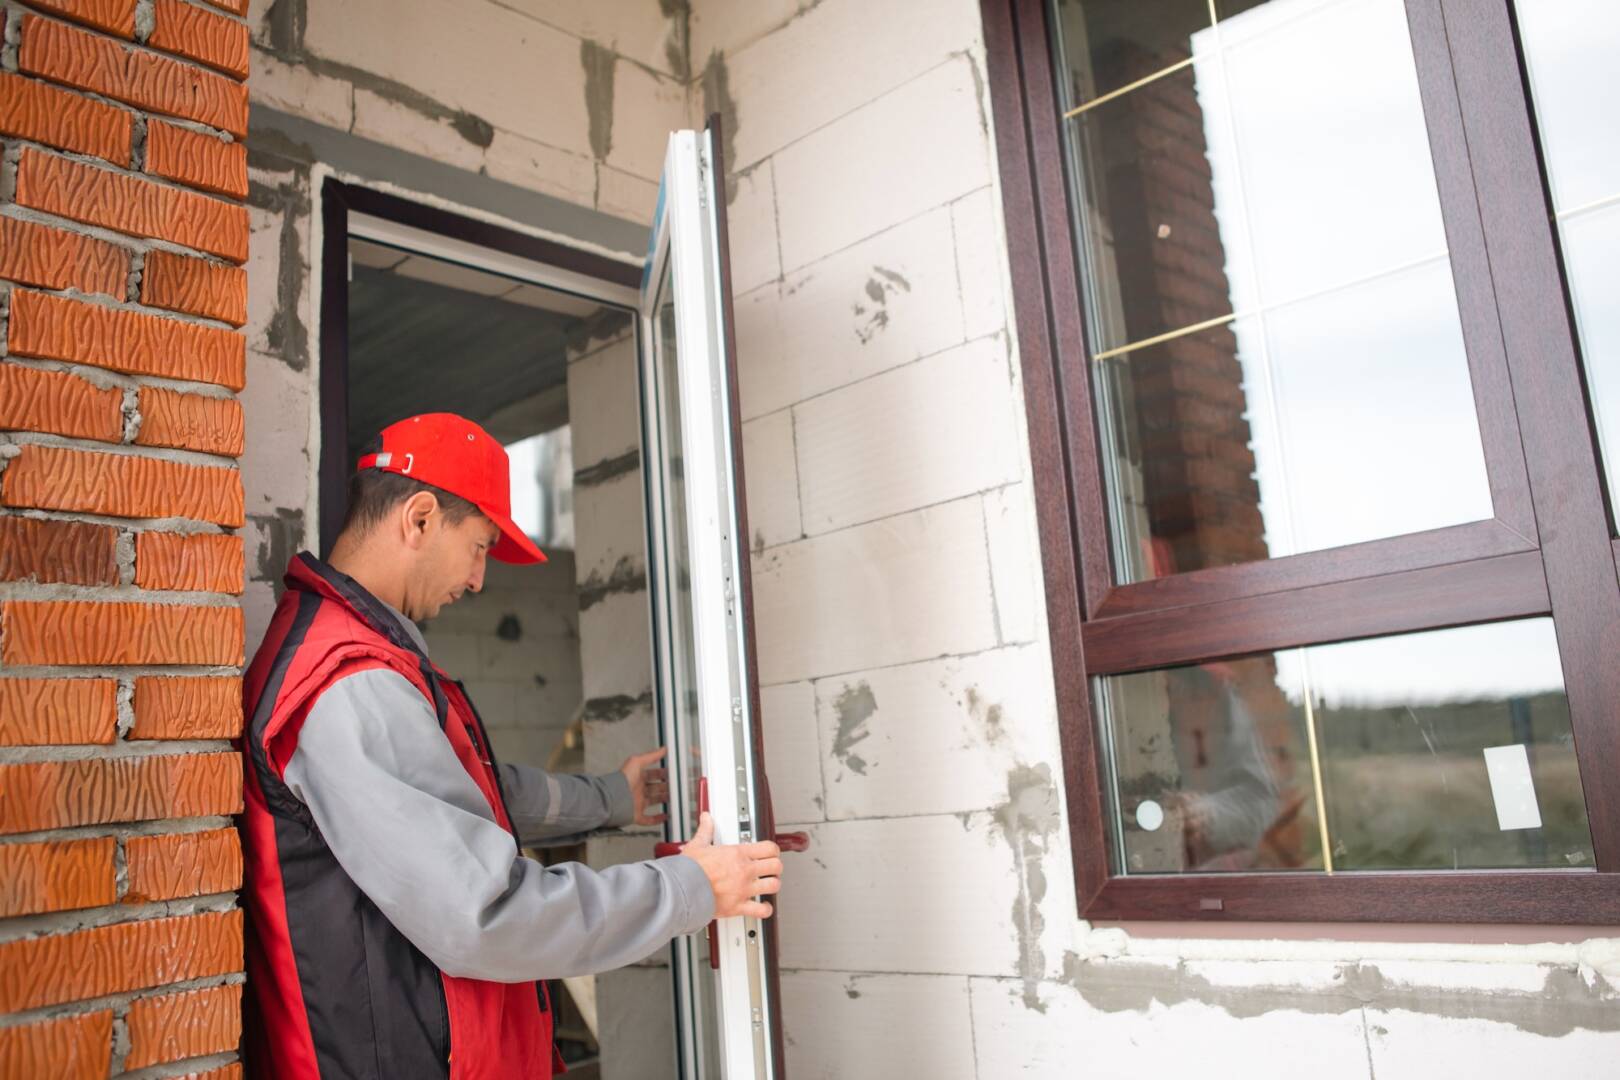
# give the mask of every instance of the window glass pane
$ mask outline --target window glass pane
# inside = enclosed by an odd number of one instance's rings
[[[1191,36],[1209,27],[1211,20],[1209,0],[1156,0],[1152,4],[1137,0],[1056,0],[1055,16],[1074,61],[1060,71],[1068,78],[1070,97],[1076,102],[1092,100],[1185,61],[1191,56]]]
[[[1566,277],[1573,301],[1587,383],[1612,493],[1620,454],[1620,306],[1613,301],[1613,284],[1620,275],[1620,110],[1615,107],[1620,98],[1620,5],[1610,0],[1521,0],[1516,8],[1554,210],[1562,244]]]
[[[512,519],[541,548],[572,550],[574,545],[573,492],[573,467],[571,429],[565,426],[506,444],[511,476]]]
[[[1117,581],[1122,582],[1321,549],[1490,518],[1492,507],[1403,0],[1279,0],[1206,4],[1203,26],[1155,40],[1146,30],[1124,34],[1117,5],[1072,0],[1056,5],[1065,123]],[[1105,38],[1157,57],[1114,76],[1094,43]]]
[[[1099,715],[1110,756],[1117,865],[1126,873],[1282,870],[1377,870],[1594,866],[1589,832],[1551,620],[1537,619],[1289,650],[1221,662],[1099,679]]]

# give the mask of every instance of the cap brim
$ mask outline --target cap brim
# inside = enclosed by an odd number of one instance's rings
[[[486,508],[480,508],[496,524],[502,535],[490,552],[490,556],[498,561],[510,564],[530,564],[547,562],[547,558],[534,542],[509,518],[491,512]]]

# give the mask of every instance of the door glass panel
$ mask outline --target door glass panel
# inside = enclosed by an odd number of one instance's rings
[[[673,768],[679,772],[673,789],[679,792],[685,807],[673,820],[690,836],[700,818],[699,791],[703,775],[689,536],[679,384],[680,347],[677,334],[674,298],[674,264],[669,265],[659,291],[654,316],[656,383],[658,394],[662,490],[664,513],[663,537],[666,550],[669,654],[671,665],[671,699],[666,724]],[[686,954],[684,963],[678,966],[678,976],[687,979],[692,1022],[682,1035],[695,1041],[695,1062],[700,1072],[718,1062],[717,1004],[705,933],[675,942]]]
[[[1620,112],[1614,105],[1620,98],[1620,6],[1609,0],[1538,0],[1515,5],[1555,216],[1563,248],[1564,266],[1573,304],[1588,388],[1611,493],[1620,456],[1620,306],[1613,301],[1613,284],[1620,276]]]
[[[1117,582],[1300,553],[1490,518],[1492,506],[1404,6],[1401,0],[1287,0],[1209,5],[1196,29],[1161,19],[1161,6],[1069,0],[1054,7],[1068,154]]]
[[[1099,714],[1110,756],[1117,864],[1124,873],[1593,867],[1592,850],[1552,621],[1537,619],[1286,650],[1228,661],[1108,677],[1098,681]]]

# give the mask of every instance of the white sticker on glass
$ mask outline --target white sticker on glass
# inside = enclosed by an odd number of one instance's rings
[[[1142,801],[1137,807],[1135,815],[1138,826],[1145,831],[1152,832],[1160,828],[1164,820],[1164,811],[1159,803],[1150,799]]]
[[[1511,830],[1541,828],[1542,821],[1531,775],[1526,747],[1521,743],[1487,748],[1483,750],[1500,830]]]

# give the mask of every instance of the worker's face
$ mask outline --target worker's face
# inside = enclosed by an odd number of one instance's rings
[[[423,539],[414,562],[409,600],[414,609],[405,613],[414,620],[431,619],[446,605],[461,597],[467,591],[478,592],[483,584],[487,555],[500,536],[499,530],[490,519],[480,514],[473,514],[452,525],[441,509],[436,508],[425,523]]]

